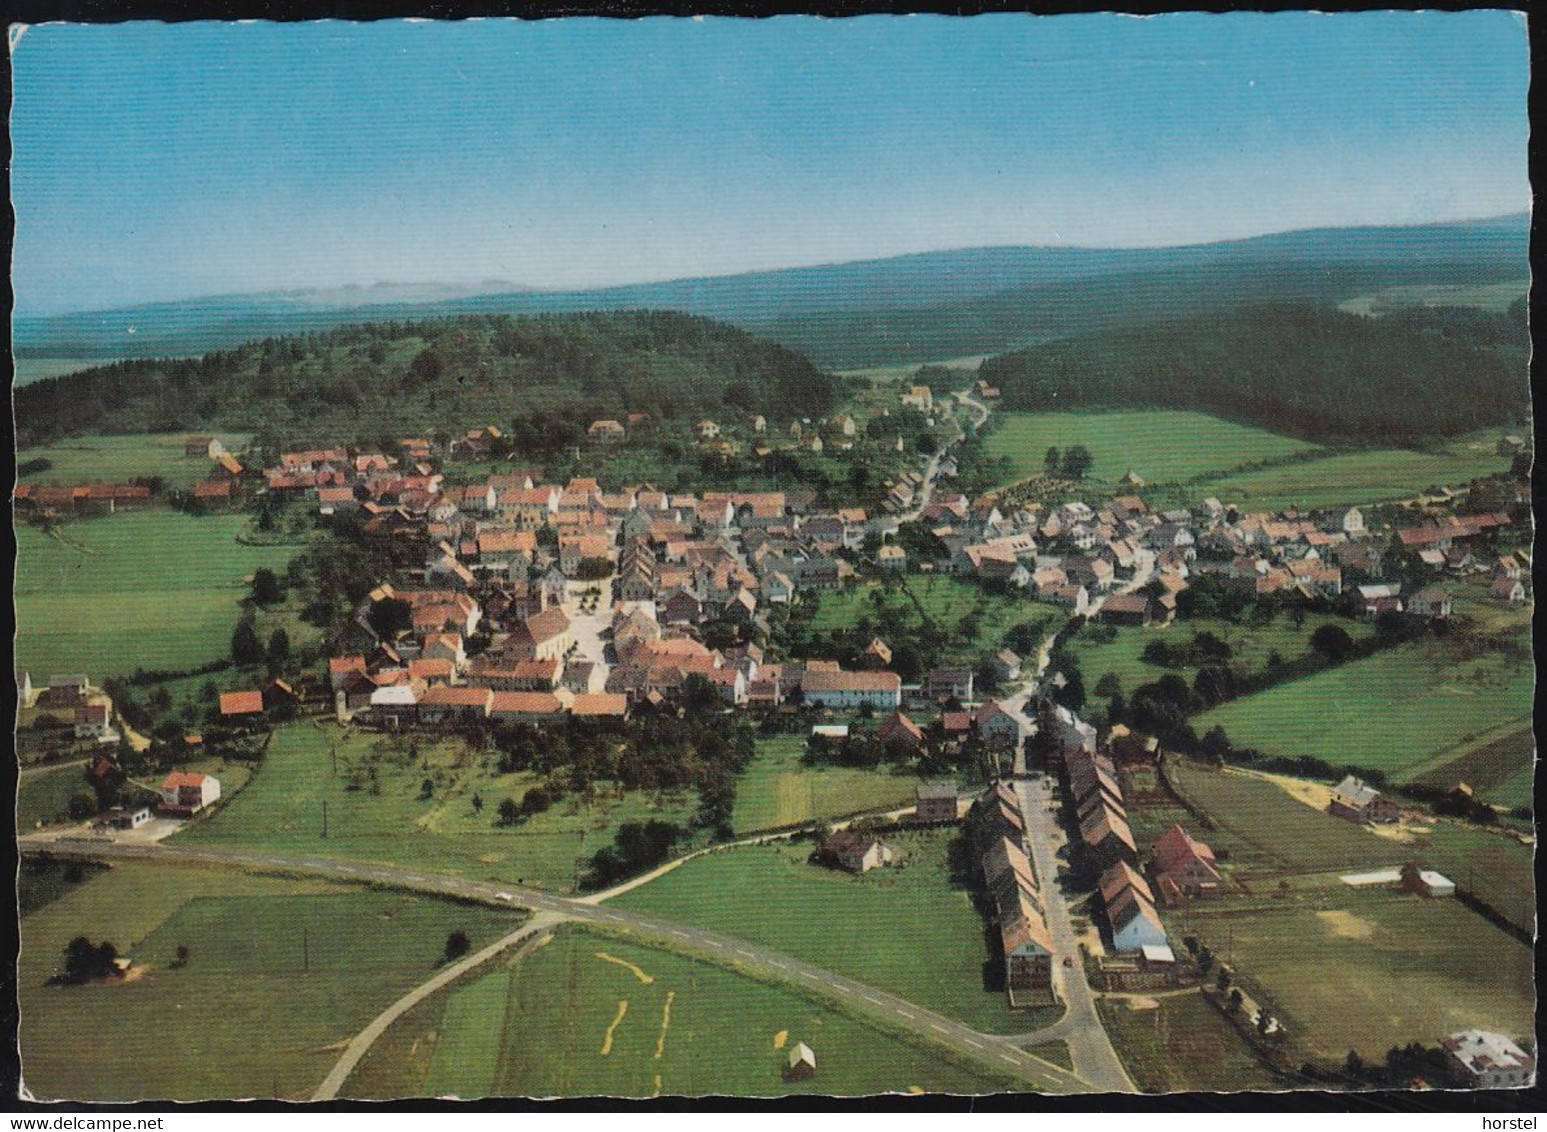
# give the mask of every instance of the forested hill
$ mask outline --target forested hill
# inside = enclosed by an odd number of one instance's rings
[[[430,321],[362,324],[316,334],[269,339],[194,358],[125,361],[16,388],[14,413],[23,445],[81,433],[224,429],[343,439],[455,431],[544,412],[582,421],[645,411],[656,417],[715,416],[741,411],[779,418],[822,415],[834,405],[837,381],[794,352],[722,323],[677,313],[635,311],[521,317],[474,315]]]
[[[1005,408],[1025,410],[1125,407],[1190,408],[1307,439],[1379,443],[1405,443],[1523,419],[1529,407],[1528,344],[1523,304],[1506,313],[1407,311],[1400,317],[1372,319],[1321,308],[1267,305],[1053,341],[988,359],[981,366],[981,377],[1001,389]]]

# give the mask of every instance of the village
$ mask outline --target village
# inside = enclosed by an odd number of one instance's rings
[[[201,733],[182,736],[181,748],[250,743],[297,716],[326,717],[341,728],[383,735],[467,735],[588,721],[606,726],[691,703],[760,720],[805,719],[812,758],[831,761],[869,750],[959,772],[922,783],[900,828],[964,825],[978,863],[982,908],[1000,945],[992,956],[1011,1011],[1069,1010],[1068,1039],[1084,1072],[1116,1088],[1125,1079],[1093,1004],[1100,994],[1168,993],[1197,980],[1264,1059],[1283,1055],[1285,1026],[1170,918],[1231,888],[1198,828],[1175,822],[1149,845],[1134,832],[1123,793],[1130,769],[1163,770],[1164,744],[1196,742],[1157,723],[1151,734],[1102,711],[1095,726],[1081,719],[1062,642],[1084,625],[1130,630],[1185,622],[1198,603],[1226,599],[1386,627],[1396,640],[1445,629],[1457,589],[1486,579],[1488,599],[1502,609],[1528,602],[1529,559],[1513,532],[1519,497],[1480,510],[1454,491],[1375,518],[1358,507],[1248,514],[1208,497],[1189,507],[1148,505],[1143,480],[1129,472],[1110,496],[1083,497],[1077,480],[1050,504],[957,492],[955,447],[985,423],[999,392],[980,383],[945,397],[919,383],[902,387],[897,411],[921,413],[944,441],[917,470],[887,484],[880,508],[819,506],[812,490],[671,492],[580,477],[549,484],[536,469],[481,472],[500,430],[484,426],[439,445],[425,439],[285,452],[258,468],[211,437],[189,437],[186,454],[211,460],[210,475],[185,496],[196,509],[283,508],[379,550],[391,571],[375,578],[317,671],[272,671],[267,683],[221,691]],[[926,665],[905,683],[881,634],[843,660],[791,652],[790,615],[828,595],[940,576],[1054,613],[1041,640],[1008,637],[976,658]],[[112,753],[130,729],[87,676],[53,675],[40,687],[18,672],[25,727],[45,716],[90,749],[93,779],[123,778]],[[157,841],[219,808],[222,785],[214,774],[175,769],[93,817],[95,836]],[[146,484],[18,488],[17,508],[46,524],[150,504]],[[894,863],[886,824],[861,819],[820,838],[813,859],[859,875]],[[1400,803],[1350,773],[1332,792],[1324,812],[1361,826],[1399,821]],[[1415,859],[1371,882],[1431,898],[1455,895],[1456,882]],[[853,417],[792,425],[788,444],[852,443]],[[1504,1036],[1460,1034],[1445,1041],[1506,1049],[1488,1064],[1531,1064]],[[634,421],[594,421],[587,431],[597,447],[622,443]],[[731,444],[717,423],[703,419],[691,431],[706,450]],[[755,440],[770,428],[760,416],[733,426]]]

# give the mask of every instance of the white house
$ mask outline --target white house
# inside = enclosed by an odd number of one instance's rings
[[[220,782],[215,776],[188,772],[173,772],[166,777],[161,785],[161,809],[166,812],[188,816],[198,812],[220,798]]]
[[[1535,1060],[1504,1035],[1477,1030],[1469,1030],[1447,1036],[1440,1042],[1452,1067],[1471,1087],[1479,1089],[1515,1088],[1529,1086],[1534,1079]]]
[[[851,872],[864,873],[878,867],[891,864],[894,859],[894,851],[873,835],[851,830],[840,830],[827,839],[823,846],[823,852],[841,867]]]

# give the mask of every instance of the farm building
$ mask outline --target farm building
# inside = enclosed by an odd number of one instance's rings
[[[785,1071],[786,1080],[803,1080],[813,1078],[816,1072],[816,1057],[813,1050],[805,1042],[798,1042],[790,1052]]]
[[[894,858],[893,850],[871,834],[852,830],[840,830],[827,839],[822,848],[823,855],[848,871],[858,873],[868,872],[872,869],[890,864]]]
[[[1477,1030],[1469,1030],[1446,1036],[1440,1043],[1453,1069],[1468,1086],[1479,1089],[1514,1088],[1530,1085],[1534,1081],[1535,1060],[1504,1035]]]
[[[1221,877],[1216,867],[1214,854],[1208,845],[1191,837],[1181,825],[1175,825],[1153,846],[1153,870],[1156,888],[1163,903],[1174,905],[1186,898],[1206,897],[1217,894],[1221,888]]]
[[[1407,863],[1400,870],[1400,887],[1405,891],[1432,898],[1440,898],[1454,896],[1456,891],[1455,883],[1435,870],[1423,868],[1415,863]]]
[[[138,829],[150,821],[151,815],[149,807],[144,805],[116,806],[104,812],[95,824],[101,827],[123,831]]]
[[[917,791],[916,813],[919,820],[929,822],[947,822],[956,820],[958,809],[958,791],[956,785],[950,782],[932,782],[921,785]]]
[[[807,702],[825,707],[854,708],[865,706],[881,709],[896,709],[901,703],[901,679],[897,674],[890,672],[811,671],[809,667],[800,684]]]
[[[1375,823],[1393,823],[1400,819],[1400,811],[1395,802],[1387,798],[1355,776],[1349,774],[1337,785],[1328,806],[1328,812],[1349,821]]]
[[[924,742],[924,736],[922,730],[902,712],[897,711],[877,730],[877,737],[884,743],[890,744],[895,743],[904,745],[914,750],[921,748]]]

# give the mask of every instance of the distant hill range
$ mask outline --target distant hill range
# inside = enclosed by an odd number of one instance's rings
[[[1226,242],[1162,248],[991,247],[919,254],[841,264],[578,291],[523,291],[511,285],[439,288],[401,285],[229,296],[76,314],[15,319],[14,343],[19,357],[99,359],[193,354],[227,348],[257,338],[323,330],[355,322],[423,319],[458,314],[523,314],[630,309],[670,310],[717,319],[759,333],[833,369],[916,362],[992,352],[1093,330],[1266,302],[1305,302],[1331,306],[1378,289],[1417,284],[1473,284],[1523,280],[1528,276],[1529,217],[1521,216],[1435,225],[1315,229]]]

